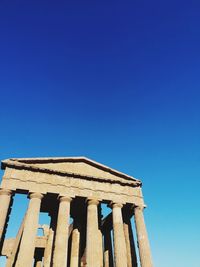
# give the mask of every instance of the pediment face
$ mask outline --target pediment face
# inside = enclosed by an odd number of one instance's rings
[[[70,162],[62,162],[58,163],[49,163],[43,164],[39,163],[34,166],[36,166],[40,168],[42,168],[44,167],[50,170],[52,170],[70,173],[78,174],[82,176],[92,176],[100,178],[100,177],[104,177],[110,179],[115,179],[115,176],[112,174],[108,172],[102,170],[98,168],[92,166],[84,162],[78,162],[74,163]]]
[[[67,158],[28,158],[24,159],[20,158],[6,160],[2,161],[2,168],[5,168],[7,166],[11,166],[15,167],[35,170],[45,172],[55,172],[58,174],[74,175],[78,175],[82,177],[92,177],[97,179],[108,180],[112,182],[119,182],[138,185],[142,183],[133,177],[125,174],[101,164],[87,158],[83,157],[69,157]]]

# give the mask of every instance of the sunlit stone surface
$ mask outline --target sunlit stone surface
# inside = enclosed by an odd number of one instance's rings
[[[69,158],[42,158],[10,159],[2,161],[2,167],[5,171],[0,187],[0,255],[7,257],[6,267],[30,267],[34,266],[39,267],[84,267],[136,267],[139,260],[142,267],[153,267],[143,212],[144,204],[141,188],[142,184],[139,180],[84,157],[71,157]],[[15,194],[26,194],[29,199],[29,205],[16,237],[4,239]],[[39,216],[41,212],[48,214],[51,219],[49,225],[39,226]],[[131,223],[131,216],[134,216],[136,229],[138,248],[135,244]],[[103,218],[101,204],[107,204],[110,210],[109,214]],[[44,236],[37,236],[37,229],[42,227]]]

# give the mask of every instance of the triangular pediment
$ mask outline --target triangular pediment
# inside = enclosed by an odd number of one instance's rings
[[[2,161],[2,168],[5,168],[7,166],[11,166],[13,167],[37,171],[54,173],[62,175],[80,176],[80,177],[84,178],[88,177],[100,180],[108,180],[111,182],[118,182],[138,185],[142,184],[138,179],[108,167],[85,157],[67,157],[63,158],[20,158],[10,159]]]

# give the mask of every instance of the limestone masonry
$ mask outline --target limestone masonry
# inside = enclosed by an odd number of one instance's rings
[[[2,161],[2,167],[5,171],[0,186],[0,255],[7,257],[6,267],[78,267],[137,267],[140,259],[140,267],[153,267],[149,243],[143,213],[144,203],[141,189],[142,185],[141,181],[89,159],[84,157],[70,157],[66,158],[16,158]],[[29,199],[29,204],[23,220],[15,238],[4,239],[15,194],[26,194]],[[50,217],[50,225],[39,225],[39,212],[47,213]],[[134,215],[138,247],[135,247],[134,236],[132,230],[131,219]],[[102,204],[107,204],[111,212],[103,219],[102,212]],[[38,228],[42,228],[44,236],[37,236]]]

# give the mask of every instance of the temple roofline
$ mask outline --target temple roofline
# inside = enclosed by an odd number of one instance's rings
[[[54,173],[60,175],[75,176],[87,178],[93,178],[91,177],[89,176],[87,177],[84,175],[79,174],[65,171],[51,170],[47,168],[32,166],[29,164],[46,163],[57,163],[72,162],[76,163],[80,162],[85,163],[102,170],[110,173],[116,176],[124,179],[129,183],[133,183],[138,186],[142,184],[140,180],[133,177],[125,174],[109,167],[92,160],[85,157],[55,157],[47,158],[43,157],[45,158],[14,158],[3,160],[1,163],[1,168],[5,170],[6,166],[11,167],[22,168],[29,169],[33,171],[38,171],[50,173]],[[94,178],[99,178],[97,177],[93,177]]]

